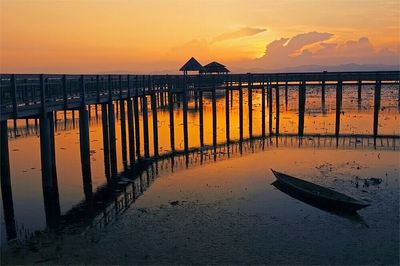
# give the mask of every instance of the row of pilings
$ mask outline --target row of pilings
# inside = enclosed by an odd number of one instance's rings
[[[188,103],[190,99],[194,99],[195,105],[199,112],[200,148],[204,146],[204,93],[211,94],[212,120],[212,145],[217,148],[217,91],[224,91],[225,95],[226,137],[226,144],[231,142],[230,126],[230,112],[229,108],[233,103],[233,91],[238,91],[239,111],[239,141],[243,141],[244,122],[243,113],[244,108],[243,99],[243,90],[247,89],[248,103],[248,134],[250,138],[254,137],[253,130],[253,96],[254,90],[261,91],[262,132],[260,136],[266,138],[266,106],[269,106],[269,135],[279,135],[280,115],[280,91],[283,87],[286,107],[288,102],[288,91],[289,83],[277,84],[262,81],[255,84],[249,75],[244,81],[240,76],[237,85],[227,79],[222,86],[213,80],[210,86],[204,87],[200,84],[189,84],[185,79],[181,87],[176,84],[166,84],[161,90],[136,90],[133,94],[128,88],[128,95],[115,101],[110,93],[108,101],[95,104],[97,117],[97,110],[101,108],[101,113],[105,174],[107,180],[111,180],[118,175],[115,112],[119,113],[121,130],[121,141],[122,159],[124,168],[134,165],[141,160],[159,156],[158,128],[157,111],[160,106],[169,110],[170,148],[172,152],[176,152],[174,114],[175,104],[182,104],[183,116],[184,153],[189,152],[188,111]],[[49,228],[55,227],[60,213],[57,178],[54,128],[57,111],[49,111],[46,105],[45,94],[42,86],[41,114],[34,118],[39,120],[40,130],[40,147],[42,174],[42,184],[47,224]],[[80,105],[72,111],[72,116],[77,111],[79,115],[80,154],[84,196],[89,203],[93,196],[90,154],[89,113],[92,109],[86,99],[84,77],[81,81]],[[8,238],[15,238],[15,227],[11,226],[14,222],[14,212],[12,204],[11,178],[9,156],[7,120],[1,122],[1,185]],[[304,133],[304,119],[306,107],[306,82],[302,81],[298,85],[298,136],[302,137]],[[381,97],[381,83],[378,79],[375,84],[373,127],[373,136],[378,137],[378,121]],[[338,138],[340,134],[340,119],[342,100],[343,84],[340,79],[336,85],[336,113],[335,134]],[[149,124],[149,104],[152,116],[153,144],[154,155],[150,157]],[[324,80],[321,84],[321,101],[324,106],[326,94]],[[275,133],[273,129],[273,90],[275,90]],[[361,85],[359,85],[357,94],[359,103],[361,103]],[[155,86],[149,77],[149,89]],[[140,115],[143,121],[140,129]],[[143,139],[139,136],[142,130]],[[43,77],[40,84],[44,84]],[[140,147],[143,146],[143,155]]]

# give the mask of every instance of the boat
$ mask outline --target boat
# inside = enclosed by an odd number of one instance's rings
[[[337,209],[343,211],[351,212],[355,212],[370,205],[370,204],[364,202],[353,198],[342,193],[337,192],[331,189],[306,181],[271,169],[276,178],[280,185],[285,187],[287,190],[300,196],[308,202],[312,202],[319,205],[329,209]]]

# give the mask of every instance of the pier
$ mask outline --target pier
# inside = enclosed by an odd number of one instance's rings
[[[174,158],[183,158],[186,168],[194,162],[203,162],[209,157],[215,160],[221,156],[233,156],[237,151],[240,155],[245,149],[266,148],[272,143],[281,145],[295,142],[295,145],[307,145],[311,142],[335,148],[357,148],[361,147],[397,149],[400,136],[396,135],[380,134],[378,129],[382,86],[389,85],[399,86],[397,98],[400,104],[400,71],[383,72],[343,72],[252,74],[196,75],[6,75],[1,75],[0,83],[1,161],[1,184],[8,239],[15,238],[14,215],[12,200],[10,161],[8,144],[9,138],[21,135],[39,135],[43,194],[47,226],[55,229],[60,218],[55,145],[55,132],[77,127],[79,131],[79,147],[85,206],[94,206],[92,202],[100,196],[93,191],[90,155],[90,124],[101,122],[105,172],[108,185],[133,171],[140,172],[143,165],[164,164],[166,160],[171,163],[172,171],[177,163]],[[343,87],[348,85],[357,86],[357,100],[354,104],[360,106],[363,99],[363,87],[374,87],[373,107],[372,134],[341,134],[341,116]],[[322,135],[308,132],[305,127],[305,117],[307,110],[307,89],[314,88],[319,90],[323,111],[326,103],[327,87],[335,88],[335,130]],[[282,133],[281,122],[282,103],[288,109],[288,89],[295,89],[298,96],[295,103],[298,107],[297,120],[297,134]],[[169,112],[169,151],[160,150],[158,110]],[[188,125],[190,113],[194,110],[199,113],[198,126],[199,146],[190,146]],[[217,99],[224,101],[225,128],[224,139],[218,139]],[[177,107],[182,110],[182,125],[183,145],[179,146],[175,139],[177,122],[174,112]],[[211,114],[211,132],[205,132],[204,119],[205,97],[210,102]],[[233,93],[238,94],[238,125],[234,124],[232,117]],[[256,116],[252,109],[257,96],[261,98],[261,116]],[[125,203],[133,200],[140,193],[134,188],[130,194],[124,196]],[[261,135],[255,134],[253,124],[260,117]],[[118,172],[117,159],[121,157],[125,173]],[[212,134],[212,145],[206,145],[204,139],[205,134]],[[238,139],[233,139],[231,130],[233,126],[239,129]],[[120,141],[122,156],[118,158],[117,139]],[[17,121],[26,121],[26,126],[17,125]],[[14,127],[8,126],[8,121],[14,121]],[[246,129],[244,120],[249,121]],[[116,128],[118,118],[120,128]],[[208,155],[202,156],[207,149]]]

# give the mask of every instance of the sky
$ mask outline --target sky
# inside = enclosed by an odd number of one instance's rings
[[[269,70],[308,65],[373,64],[399,65],[400,35],[400,1],[395,0],[210,0],[66,0],[0,0],[0,73],[169,73],[176,72],[192,55],[203,64],[216,60],[237,72],[259,69]]]

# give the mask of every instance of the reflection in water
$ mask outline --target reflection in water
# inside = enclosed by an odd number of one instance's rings
[[[380,108],[372,110],[374,90],[367,87],[361,101],[356,94],[357,86],[343,86],[343,96],[339,110],[335,100],[337,89],[327,86],[322,90],[300,85],[300,96],[297,88],[272,89],[268,83],[266,88],[234,91],[224,94],[219,91],[207,91],[186,95],[173,94],[143,97],[133,97],[133,100],[90,106],[88,110],[59,112],[54,120],[55,136],[55,142],[48,144],[54,159],[51,169],[53,186],[43,189],[44,203],[40,197],[41,183],[40,162],[38,156],[37,139],[31,136],[40,135],[37,119],[11,121],[2,132],[10,137],[11,179],[8,183],[2,171],[2,188],[3,210],[8,238],[23,237],[33,231],[45,227],[38,213],[27,215],[24,211],[34,204],[36,210],[44,209],[47,226],[51,228],[77,221],[97,221],[106,225],[114,215],[122,212],[149,187],[156,177],[165,173],[239,156],[244,154],[285,147],[291,149],[305,148],[324,149],[325,154],[334,149],[362,149],[397,150],[399,143],[397,100],[392,97],[396,89],[390,86],[382,86],[382,99]],[[377,110],[379,114],[379,134],[387,135],[376,139],[371,137],[375,131],[377,123],[373,123]],[[11,181],[16,192],[13,199],[11,193]],[[181,102],[183,97],[188,97],[187,106]],[[286,160],[292,159],[288,150]],[[30,221],[33,216],[36,223]],[[23,187],[30,187],[29,192]],[[54,134],[50,129],[48,134]]]

